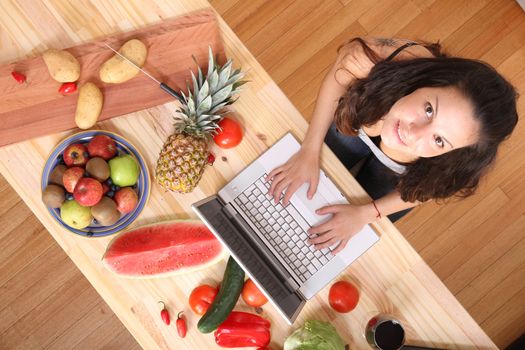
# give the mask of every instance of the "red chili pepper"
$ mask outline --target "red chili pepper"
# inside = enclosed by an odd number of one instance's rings
[[[209,165],[213,165],[213,164],[215,161],[215,157],[213,153],[209,153],[208,157],[207,162]]]
[[[161,303],[162,303],[163,307],[160,314],[162,319],[166,325],[169,325],[170,323],[170,316],[168,311],[165,306],[164,302],[160,301],[158,302]]]
[[[176,325],[178,333],[181,338],[184,338],[186,335],[187,331],[187,327],[186,322],[182,315],[183,313],[183,311],[182,311],[178,313],[177,318]]]
[[[214,333],[216,342],[219,346],[228,348],[243,347],[264,347],[268,345],[270,341],[270,322],[267,320],[257,315],[243,312],[233,311],[223,323],[218,328]]]
[[[26,82],[26,76],[24,74],[14,71],[12,71],[11,74],[14,79],[20,84],[24,84],[22,83]]]
[[[59,89],[59,92],[64,95],[70,94],[76,91],[77,89],[77,84],[74,82],[68,82],[62,84]]]

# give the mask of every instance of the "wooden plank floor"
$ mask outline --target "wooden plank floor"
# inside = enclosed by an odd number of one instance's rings
[[[497,68],[525,95],[525,12],[512,0],[254,0],[212,0],[213,5],[306,118],[310,117],[321,80],[335,57],[338,46],[352,36],[367,35],[440,41],[450,54],[485,60]],[[522,121],[503,148],[496,165],[474,197],[441,205],[431,203],[418,207],[396,225],[498,346],[504,348],[525,331],[525,182],[521,179],[525,171],[525,128]],[[138,345],[96,292],[5,181],[0,176],[0,237],[3,243],[0,253],[0,349],[139,349]],[[522,96],[518,106],[522,120],[525,100]]]

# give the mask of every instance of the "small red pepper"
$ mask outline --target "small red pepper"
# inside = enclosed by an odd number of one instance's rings
[[[164,302],[160,301],[158,302],[161,303],[162,303],[163,307],[160,314],[163,321],[166,325],[169,325],[170,323],[170,316],[168,311],[165,306]]]
[[[178,313],[177,318],[176,325],[178,333],[181,338],[184,338],[186,335],[187,331],[187,327],[186,322],[182,315],[183,313],[183,311],[182,311]]]
[[[14,79],[20,84],[24,84],[22,83],[26,82],[26,76],[24,74],[14,71],[12,71],[11,74]]]
[[[70,94],[76,91],[77,90],[77,86],[76,82],[66,82],[68,83],[64,83],[60,86],[59,91],[61,94],[66,95]]]
[[[213,165],[213,164],[215,161],[215,157],[213,153],[209,153],[208,157],[207,162],[209,165]]]
[[[257,315],[243,312],[232,311],[225,321],[220,325],[214,333],[216,343],[220,346],[225,348],[248,347],[264,347],[268,345],[270,341],[270,322],[267,320]]]

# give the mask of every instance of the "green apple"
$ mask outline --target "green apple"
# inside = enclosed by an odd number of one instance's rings
[[[113,184],[117,185],[121,187],[132,186],[136,184],[139,176],[140,170],[139,166],[136,160],[130,155],[124,155],[122,156],[115,157],[109,161],[110,172],[110,176]]]
[[[60,210],[61,216],[62,221],[68,225],[76,229],[82,229],[90,225],[93,219],[90,207],[86,207],[82,206],[74,200],[64,202]]]

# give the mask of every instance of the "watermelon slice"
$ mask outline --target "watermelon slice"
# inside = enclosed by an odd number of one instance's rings
[[[191,272],[211,265],[220,261],[223,257],[224,247],[201,221],[191,220],[177,220],[157,223],[137,228],[123,233],[114,238],[109,244],[103,258],[103,262],[106,268],[122,277],[133,278],[149,278],[164,277],[172,275]]]

